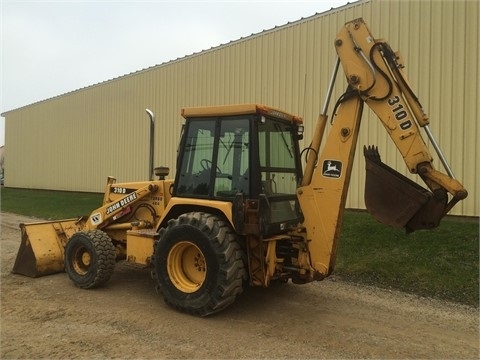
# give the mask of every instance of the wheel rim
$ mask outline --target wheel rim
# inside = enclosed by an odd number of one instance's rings
[[[167,271],[170,279],[177,289],[185,293],[191,293],[196,291],[201,287],[205,280],[206,276],[206,264],[204,256],[200,249],[194,244],[188,241],[181,241],[174,245],[169,252],[167,259]]]
[[[85,275],[88,271],[90,267],[92,258],[90,253],[86,247],[82,246],[77,246],[73,251],[72,262],[73,269],[80,275]]]

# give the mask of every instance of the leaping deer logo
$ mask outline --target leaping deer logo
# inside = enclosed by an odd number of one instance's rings
[[[325,171],[324,172],[324,173],[334,171],[332,172],[337,172],[339,173],[340,171],[337,167],[337,165],[332,165],[331,161],[328,161],[327,163],[327,167]]]
[[[322,170],[322,175],[326,177],[335,178],[340,178],[342,170],[342,164],[340,161],[334,160],[324,160]]]

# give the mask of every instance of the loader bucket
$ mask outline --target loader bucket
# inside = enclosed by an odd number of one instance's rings
[[[31,277],[39,277],[64,271],[64,248],[69,237],[79,230],[78,219],[66,219],[68,220],[52,221],[24,224],[20,224],[21,234],[21,243],[12,272]]]
[[[446,201],[440,200],[436,197],[432,193],[388,166],[381,161],[380,156],[376,147],[364,147],[364,152],[366,163],[365,202],[367,210],[374,218],[380,222],[393,227],[404,227],[409,232],[420,229],[430,229],[438,226],[441,219],[445,213]]]

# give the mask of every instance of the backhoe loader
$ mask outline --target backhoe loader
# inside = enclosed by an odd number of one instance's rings
[[[364,104],[373,110],[403,157],[410,173],[418,175],[426,184],[424,188],[382,162],[376,146],[363,147],[366,164],[365,204],[368,211],[378,220],[390,226],[405,228],[407,232],[434,228],[456,203],[467,196],[467,192],[455,177],[430,130],[428,117],[408,82],[400,53],[394,52],[386,41],[374,39],[363,19],[347,22],[333,42],[338,56],[329,83],[324,104],[310,144],[301,152],[299,144],[304,135],[302,118],[265,105],[247,104],[185,108],[180,111],[185,121],[180,142],[174,180],[168,179],[168,167],[151,168],[159,179],[124,184],[108,177],[102,206],[81,218],[20,225],[23,239],[12,272],[34,277],[65,271],[74,284],[81,288],[94,288],[109,281],[117,261],[122,260],[150,268],[156,288],[167,304],[180,311],[203,316],[217,312],[231,305],[246,285],[267,287],[274,282],[306,283],[327,278],[334,270],[339,237]],[[340,63],[349,85],[334,107],[329,135],[324,136],[328,118],[327,112]],[[420,128],[424,129],[446,172],[437,171],[432,164],[433,158],[420,133]],[[153,112],[147,110],[153,124]],[[306,161],[302,170],[302,156]]]

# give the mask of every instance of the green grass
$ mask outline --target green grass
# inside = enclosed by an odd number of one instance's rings
[[[101,206],[103,198],[103,194],[95,193],[74,192],[60,191],[37,190],[6,188],[2,187],[1,192],[1,211],[36,217],[47,220],[53,220],[78,217],[82,215],[89,215],[95,209]]]
[[[439,227],[433,230],[422,230],[407,234],[401,229],[395,229],[384,226],[365,213],[350,211],[345,215],[335,273],[344,280],[369,284],[425,296],[449,300],[478,307],[479,303],[479,220],[449,217],[443,220]]]
[[[390,228],[377,222],[365,212],[347,211],[344,220],[338,254],[335,275],[343,280],[374,285],[380,287],[398,290],[425,296],[443,299],[478,307],[479,303],[479,226],[478,219],[468,219],[453,217],[446,218],[437,229],[429,231],[423,230],[408,234],[403,230]],[[60,219],[88,215],[102,203],[103,194],[1,188],[1,211],[9,212],[46,219]]]

